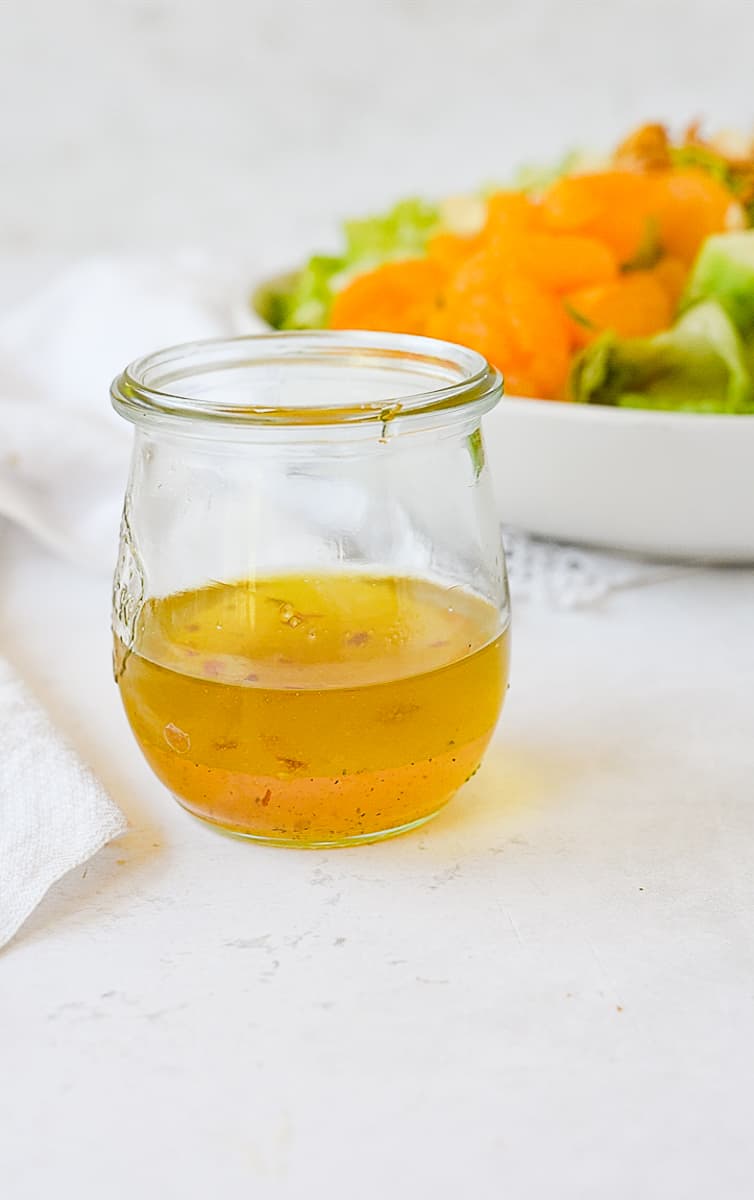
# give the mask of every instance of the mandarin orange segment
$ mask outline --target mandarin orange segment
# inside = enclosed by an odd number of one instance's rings
[[[690,264],[695,257],[704,239],[711,234],[725,230],[730,216],[736,214],[734,197],[722,183],[701,169],[691,167],[658,173],[654,178],[654,208],[657,216],[660,239],[667,254]]]
[[[573,292],[566,297],[566,304],[572,318],[572,333],[577,344],[585,345],[602,331],[610,330],[623,337],[636,337],[649,336],[669,327],[672,317],[672,304],[667,291],[651,271],[638,271],[627,274],[614,283]]]
[[[483,238],[481,234],[469,236],[446,232],[442,232],[432,236],[427,243],[427,254],[430,259],[448,270],[452,270],[456,268],[469,257],[480,250],[483,245]]]
[[[553,232],[583,233],[606,243],[617,256],[619,263],[629,262],[637,253],[646,239],[647,223],[652,215],[656,200],[651,175],[626,170],[614,170],[600,173],[561,177],[542,195],[541,206],[543,224]]]
[[[518,276],[495,277],[494,272],[484,276],[484,263],[477,261],[465,265],[453,281],[445,297],[445,307],[435,314],[429,328],[433,334],[467,345],[485,355],[508,379],[507,390],[511,393],[511,379],[519,394],[552,399],[562,394],[567,376],[570,345],[568,327],[564,312],[557,300],[531,280]]]
[[[329,324],[332,329],[364,329],[422,334],[426,332],[429,316],[436,303],[447,274],[438,263],[429,259],[413,259],[386,263],[354,279],[334,297]]]
[[[512,367],[504,372],[504,384],[506,396],[513,398],[520,398],[539,399],[553,402],[566,400],[564,385],[559,385],[556,391],[551,394],[546,394],[539,374],[534,370],[518,367]]]
[[[540,203],[542,222],[545,228],[558,232],[579,232],[587,229],[598,219],[603,209],[603,205],[594,182],[594,176],[588,175],[562,176],[547,188],[542,197]]]
[[[451,275],[445,291],[450,303],[453,297],[463,296],[468,299],[480,294],[496,291],[499,287],[506,270],[505,261],[499,256],[491,253],[486,246],[464,260]]]
[[[488,293],[478,293],[470,297],[456,296],[449,298],[443,307],[434,311],[428,322],[428,335],[461,344],[478,351],[490,362],[503,370],[515,355],[516,349],[508,327],[505,308],[499,298]]]
[[[487,217],[483,232],[487,237],[494,237],[502,233],[521,233],[534,230],[539,224],[539,205],[525,193],[516,191],[501,191],[491,194],[487,199]]]
[[[532,394],[546,398],[555,398],[563,392],[568,372],[570,341],[568,326],[558,301],[535,283],[523,277],[515,276],[506,281],[504,292],[508,320],[518,349],[517,362],[512,365],[524,367],[537,390]]]
[[[670,300],[673,311],[676,309],[685,288],[688,276],[688,266],[679,259],[667,256],[660,259],[651,272],[665,290]]]
[[[593,238],[579,235],[540,233],[532,232],[498,241],[490,248],[490,254],[498,259],[501,271],[526,276],[548,290],[557,291],[569,291],[582,287],[614,281],[618,274],[618,265],[615,255],[606,244]]]

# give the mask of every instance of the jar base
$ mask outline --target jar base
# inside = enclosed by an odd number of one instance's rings
[[[367,833],[349,835],[339,838],[309,840],[299,837],[275,837],[263,834],[258,834],[225,825],[201,814],[190,807],[176,793],[170,793],[182,809],[198,821],[220,833],[238,840],[280,848],[310,850],[337,849],[364,845],[388,840],[416,830],[429,822],[442,812],[452,797],[445,801],[436,809],[412,821],[390,828]]]

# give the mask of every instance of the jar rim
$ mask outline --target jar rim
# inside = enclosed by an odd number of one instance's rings
[[[236,426],[289,427],[385,424],[391,420],[438,415],[460,408],[474,407],[480,414],[494,407],[503,392],[502,376],[481,354],[457,344],[417,335],[363,331],[318,330],[274,332],[203,340],[175,345],[135,360],[111,383],[113,407],[128,420],[140,424],[166,419],[209,422]],[[304,369],[308,366],[332,367],[333,371],[383,366],[396,373],[396,394],[369,403],[338,403],[302,405],[230,403],[224,397],[190,395],[180,382],[225,369]],[[434,386],[400,390],[400,373],[425,374]]]

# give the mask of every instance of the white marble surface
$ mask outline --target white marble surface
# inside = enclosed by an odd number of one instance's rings
[[[5,536],[0,643],[103,778],[132,821],[132,832],[54,890],[0,960],[2,1194],[13,1200],[202,1196],[381,1200],[383,1195],[574,1200],[750,1197],[754,899],[750,697],[754,670],[754,573],[742,570],[698,573],[615,597],[598,611],[557,613],[524,604],[516,614],[513,686],[496,743],[485,767],[454,805],[423,833],[379,846],[330,853],[263,850],[209,832],[179,811],[148,772],[132,742],[109,674],[108,580],[82,577],[11,533]]]

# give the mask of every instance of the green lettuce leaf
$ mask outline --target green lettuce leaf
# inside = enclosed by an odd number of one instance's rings
[[[536,194],[543,191],[563,176],[587,170],[600,169],[606,165],[606,159],[573,148],[557,161],[546,165],[527,163],[520,166],[514,173],[512,178],[504,187]],[[493,190],[499,190],[500,184]]]
[[[736,188],[736,176],[723,156],[715,152],[713,148],[700,144],[691,143],[676,147],[670,147],[670,156],[673,167],[682,168],[694,167],[705,171],[728,189],[735,192]]]
[[[423,254],[428,239],[439,224],[439,208],[420,199],[408,199],[397,204],[386,214],[370,218],[347,221],[344,226],[346,247],[344,257],[345,269],[357,267],[364,270],[390,259],[415,257]]]
[[[754,389],[746,349],[734,324],[720,303],[712,300],[695,305],[683,315],[673,328],[649,338],[621,339],[611,333],[604,334],[578,356],[572,367],[569,383],[569,397],[577,402],[625,407],[705,413],[754,413]]]
[[[682,309],[688,308],[703,300],[714,299],[722,305],[744,338],[754,333],[754,230],[709,236],[703,243],[691,273],[681,305]]]
[[[735,163],[709,146],[692,143],[678,147],[671,147],[670,152],[672,164],[677,167],[695,167],[705,171],[730,191],[732,195],[738,197],[743,207],[747,225],[754,223],[754,204],[751,198],[751,187],[750,168],[747,162]]]
[[[429,237],[438,228],[440,219],[437,207],[419,199],[409,199],[400,202],[387,213],[374,217],[344,222],[344,249],[340,255],[315,255],[299,273],[282,282],[277,289],[266,289],[263,308],[256,298],[254,303],[258,312],[277,329],[311,329],[326,326],[333,296],[349,279],[386,261],[423,255]]]
[[[289,291],[278,292],[276,306],[271,323],[278,329],[316,329],[326,325],[333,294],[333,281],[344,269],[344,260],[338,256],[314,255],[298,274],[289,279]]]

